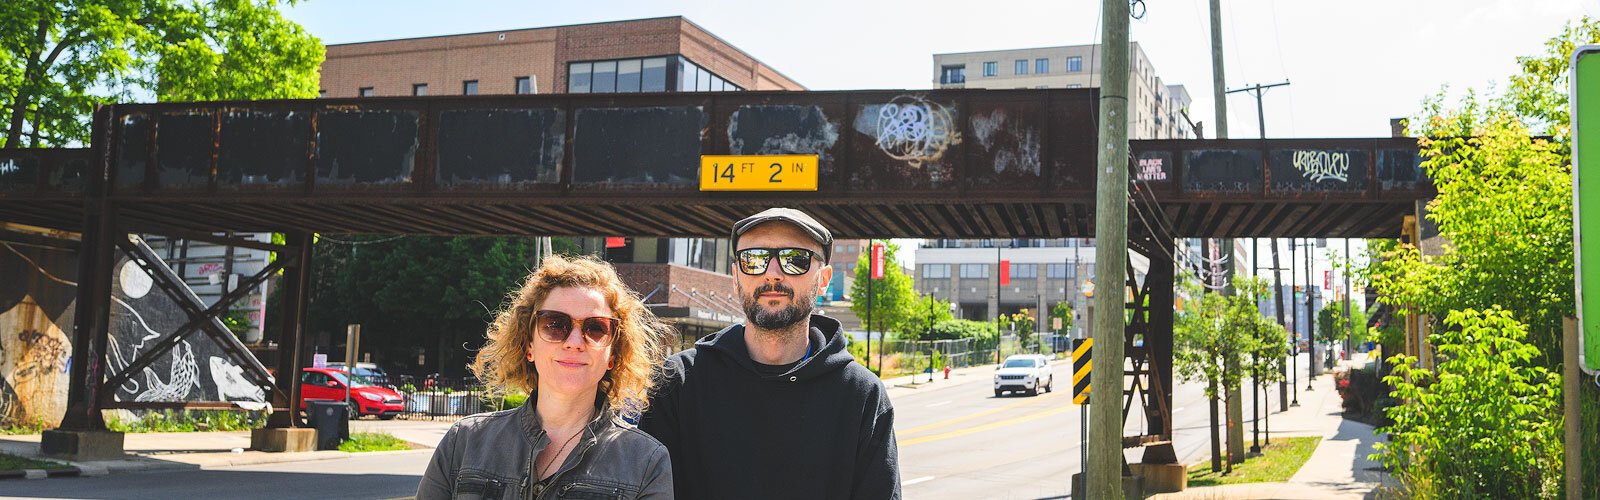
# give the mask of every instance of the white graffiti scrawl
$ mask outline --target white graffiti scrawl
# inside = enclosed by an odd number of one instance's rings
[[[1350,157],[1348,153],[1321,151],[1296,150],[1293,157],[1293,166],[1308,179],[1314,182],[1319,182],[1325,180],[1336,180],[1342,182],[1348,182],[1348,174]]]
[[[953,129],[954,122],[952,112],[946,107],[915,96],[901,95],[878,109],[876,129],[877,146],[891,157],[908,162],[913,167],[920,167],[923,163],[938,160],[950,145],[960,142],[959,133]]]

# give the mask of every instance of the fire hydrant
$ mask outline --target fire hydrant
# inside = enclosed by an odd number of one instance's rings
[[[949,365],[947,365],[943,367],[944,379],[948,380],[950,375],[951,369]]]

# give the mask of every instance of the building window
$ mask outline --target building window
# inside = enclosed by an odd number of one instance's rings
[[[983,76],[988,77],[997,76],[998,72],[998,62],[994,61],[988,61],[983,63]]]
[[[950,264],[927,264],[923,266],[923,278],[950,278]]]
[[[1025,59],[1019,59],[1014,61],[1014,75],[1028,75],[1029,61]]]
[[[478,95],[478,80],[465,80],[463,83],[463,88],[462,95]]]
[[[1073,83],[1075,84],[1068,84],[1066,88],[1073,89],[1081,88],[1082,86],[1083,85],[1079,84]]]
[[[987,278],[989,274],[989,266],[986,264],[960,264],[960,278]]]
[[[591,92],[596,93],[612,93],[616,91],[617,61],[602,61],[593,63],[593,69],[591,85]]]
[[[641,92],[661,92],[666,90],[666,57],[653,58],[643,59],[641,63]]]
[[[1066,58],[1066,72],[1082,72],[1082,58],[1074,56]]]
[[[569,65],[569,74],[568,93],[589,93],[591,88],[591,79],[592,63],[573,63]]]
[[[319,98],[325,98],[328,92],[324,89],[319,89]]]
[[[370,97],[374,96],[374,87],[359,87],[357,95],[359,97]]]
[[[1038,268],[1037,264],[1011,264],[1011,278],[1023,278],[1036,279],[1038,276]]]
[[[1034,72],[1037,74],[1044,74],[1049,72],[1049,60],[1046,58],[1039,58],[1035,60],[1035,68]]]
[[[417,84],[413,84],[412,96],[424,96],[428,95],[428,85],[424,83],[419,83]]]
[[[517,94],[533,94],[532,80],[531,77],[515,77],[514,82],[514,92]]]
[[[1064,264],[1048,264],[1046,270],[1047,274],[1047,278],[1058,279],[1070,278],[1075,277],[1076,273],[1073,267],[1063,263]]]
[[[941,84],[960,84],[965,83],[965,78],[964,74],[965,66],[962,65],[941,66],[940,81]]]
[[[617,78],[615,92],[624,93],[638,93],[640,90],[641,72],[641,65],[642,61],[638,59],[625,60],[617,61]]]

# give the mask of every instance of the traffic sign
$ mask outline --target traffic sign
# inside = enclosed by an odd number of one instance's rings
[[[1575,250],[1576,294],[1580,344],[1579,364],[1585,372],[1594,373],[1600,369],[1600,296],[1585,301],[1585,290],[1600,292],[1600,188],[1579,189],[1585,179],[1600,187],[1600,45],[1590,45],[1574,49],[1571,64],[1570,89],[1573,163],[1574,246]],[[1593,240],[1592,244],[1584,245],[1586,239]]]
[[[1087,404],[1089,400],[1090,382],[1092,337],[1083,339],[1075,339],[1073,355],[1073,402],[1080,405]]]
[[[817,191],[819,172],[817,155],[702,155],[701,160],[700,191]]]

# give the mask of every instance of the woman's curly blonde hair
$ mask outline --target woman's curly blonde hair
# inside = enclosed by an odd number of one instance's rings
[[[595,289],[603,295],[613,316],[621,320],[612,343],[613,366],[600,382],[599,390],[605,393],[613,412],[643,410],[654,382],[654,371],[664,356],[660,348],[671,330],[646,308],[637,294],[626,286],[610,264],[588,256],[575,258],[553,256],[545,259],[543,265],[529,276],[519,290],[508,295],[507,303],[487,330],[487,343],[479,350],[471,367],[476,376],[494,392],[502,394],[517,392],[533,394],[537,388],[538,374],[534,364],[527,359],[527,347],[535,341],[533,313],[540,309],[551,291],[563,287]]]

